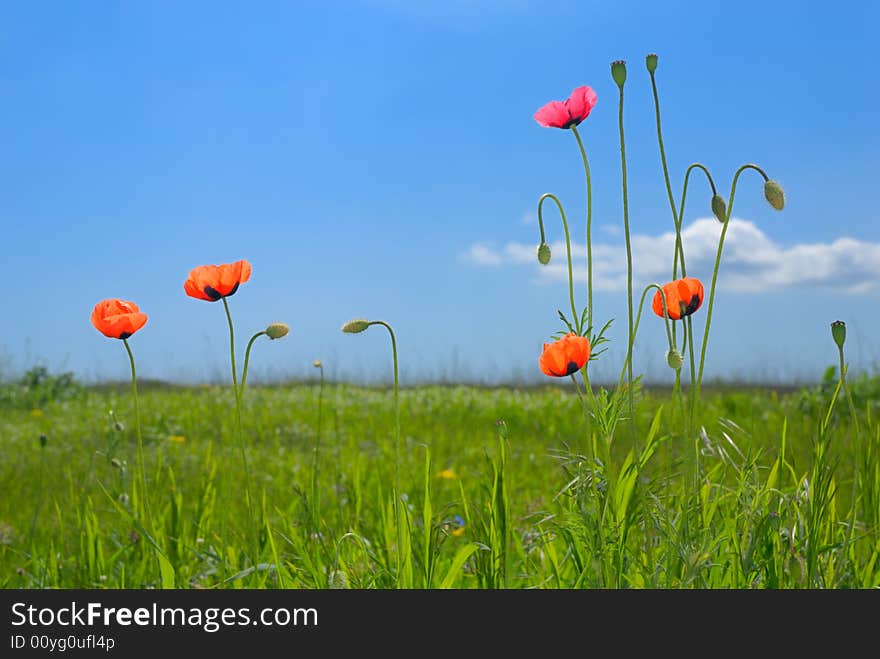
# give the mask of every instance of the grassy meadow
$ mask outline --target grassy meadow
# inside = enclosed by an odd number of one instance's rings
[[[682,410],[669,390],[647,389],[636,392],[634,428],[626,417],[607,444],[571,388],[552,386],[531,389],[425,386],[400,389],[400,474],[395,473],[395,409],[392,389],[316,383],[249,387],[242,395],[242,420],[248,463],[246,474],[236,438],[235,396],[231,387],[141,385],[139,400],[143,431],[144,483],[139,477],[131,390],[127,385],[87,387],[37,369],[20,381],[0,387],[0,586],[7,588],[864,588],[880,587],[880,377],[851,377],[852,406],[842,397],[834,371],[814,387],[789,391],[742,387],[705,387],[694,435],[683,433]],[[401,493],[398,511],[392,495],[397,477]]]

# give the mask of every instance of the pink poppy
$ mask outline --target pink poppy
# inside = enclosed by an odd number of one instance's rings
[[[541,126],[567,129],[580,124],[590,113],[597,101],[597,95],[591,87],[582,86],[575,89],[566,101],[552,101],[543,106],[535,113],[534,118]]]

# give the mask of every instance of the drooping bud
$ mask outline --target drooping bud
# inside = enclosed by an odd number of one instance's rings
[[[764,187],[764,195],[769,204],[776,210],[780,211],[784,208],[785,202],[785,195],[783,190],[779,183],[773,180],[766,180]]]
[[[846,337],[846,324],[842,321],[838,320],[831,323],[831,331],[834,342],[838,347],[842,349],[844,345]]]
[[[268,337],[273,340],[281,338],[287,335],[291,329],[286,323],[276,322],[268,325],[265,331]]]
[[[624,60],[619,60],[612,62],[611,67],[612,78],[613,78],[618,87],[622,88],[626,79],[626,66]]]
[[[667,364],[674,370],[678,370],[682,368],[683,362],[683,356],[677,349],[667,350],[666,356]]]
[[[713,195],[711,202],[711,209],[716,219],[723,224],[726,220],[727,210],[726,203],[723,197],[717,193]]]
[[[653,53],[646,55],[646,64],[647,70],[651,73],[655,72],[657,68],[658,64],[658,56]]]
[[[538,260],[542,265],[546,265],[550,262],[551,258],[551,248],[547,243],[543,242],[538,246],[537,252],[537,256]]]
[[[365,331],[369,326],[369,322],[364,319],[355,319],[351,320],[342,326],[342,331],[345,333],[359,333]]]

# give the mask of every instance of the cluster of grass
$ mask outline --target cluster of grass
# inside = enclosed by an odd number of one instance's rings
[[[579,397],[559,387],[526,390],[427,386],[401,389],[402,444],[399,481],[404,513],[393,510],[395,411],[390,390],[337,384],[251,387],[241,401],[254,504],[249,512],[236,432],[233,392],[228,387],[146,388],[140,396],[147,488],[139,483],[132,403],[127,387],[89,388],[49,380],[4,387],[0,397],[0,583],[1,587],[386,588],[874,588],[880,586],[880,435],[880,378],[851,379],[852,407],[844,403],[832,371],[820,387],[780,394],[766,389],[706,390],[698,411],[696,436],[685,436],[680,412],[667,391],[640,391],[636,398],[637,435],[633,441],[624,421],[613,443],[600,446]],[[149,529],[139,520],[145,498],[150,515]]]

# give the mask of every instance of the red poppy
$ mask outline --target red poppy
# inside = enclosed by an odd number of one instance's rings
[[[193,269],[184,284],[184,288],[187,295],[199,299],[213,302],[232,295],[236,292],[241,283],[248,281],[251,275],[251,264],[245,260],[240,260],[230,264],[200,266]]]
[[[686,277],[668,283],[663,286],[668,309],[669,319],[678,320],[697,311],[701,305],[704,297],[704,286],[697,278]],[[663,308],[663,298],[658,290],[652,301],[653,312],[660,317],[664,317]]]
[[[96,304],[90,318],[91,322],[96,329],[109,338],[127,339],[144,326],[147,321],[147,314],[141,313],[136,303],[119,299],[105,299]]]
[[[543,106],[535,113],[534,118],[541,126],[567,129],[580,124],[590,113],[597,101],[597,96],[594,90],[587,86],[582,86],[575,89],[566,101],[552,101]]]
[[[570,375],[581,369],[589,361],[590,351],[590,346],[588,338],[571,333],[552,343],[543,345],[543,351],[539,359],[539,365],[542,372],[548,376],[561,377]]]

